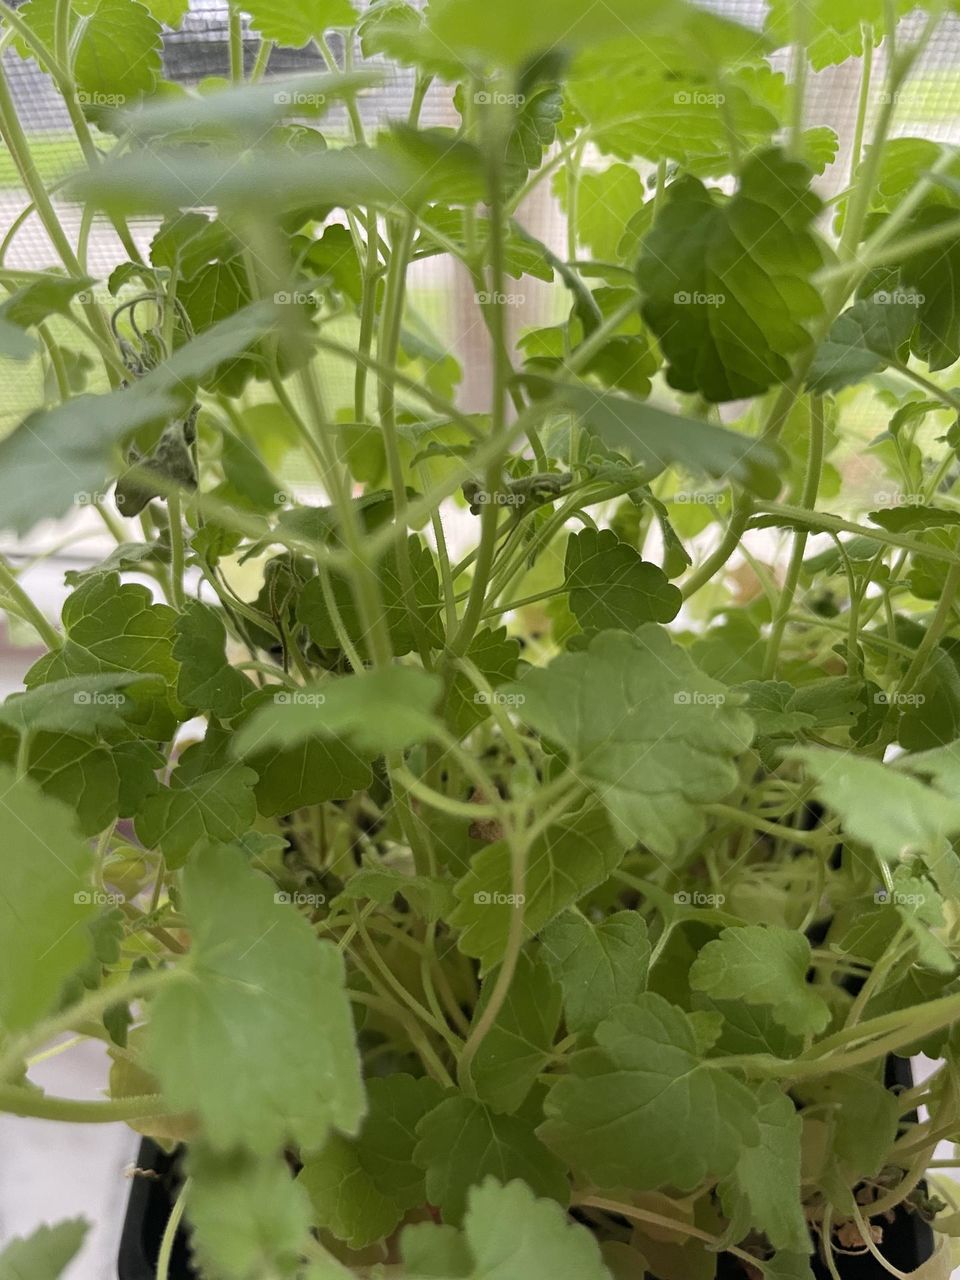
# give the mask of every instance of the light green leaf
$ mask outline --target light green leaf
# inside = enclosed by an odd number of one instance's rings
[[[405,750],[416,743],[429,740],[437,734],[437,720],[429,713],[441,694],[440,678],[419,669],[395,665],[381,670],[332,680],[293,691],[285,690],[273,694],[273,702],[258,709],[234,739],[233,750],[240,756],[257,753],[269,748],[292,748],[313,737],[339,739],[351,744],[365,760],[383,753]]]
[[[0,773],[0,842],[3,848],[4,872],[0,889],[0,929],[5,941],[0,956],[0,1021],[9,1033],[29,1026],[51,1011],[67,978],[90,958],[92,937],[86,925],[93,913],[89,889],[93,850],[78,837],[69,809],[43,795],[31,780],[16,777],[12,770],[1,768]]]
[[[592,805],[539,835],[530,849],[525,887],[524,936],[533,935],[563,910],[608,877],[622,861],[624,845],[617,839],[601,806]],[[480,960],[482,973],[489,970],[502,958],[516,906],[513,894],[509,845],[502,839],[474,854],[469,871],[455,887],[458,906],[448,919],[451,926],[462,931],[458,942],[459,950]]]
[[[596,1028],[596,1047],[582,1050],[570,1058],[570,1074],[560,1078],[545,1099],[546,1121],[538,1131],[548,1146],[599,1187],[651,1190],[665,1185],[690,1191],[708,1176],[723,1177],[732,1172],[745,1146],[755,1146],[759,1139],[754,1096],[731,1073],[703,1063],[688,1015],[659,996],[647,992],[630,1005],[622,1005]]]
[[[571,609],[584,631],[612,629],[632,631],[645,622],[667,623],[673,619],[679,611],[682,600],[680,590],[670,583],[660,567],[645,560],[630,544],[620,541],[612,530],[586,529],[569,536],[566,547],[564,574]]]
[[[348,0],[293,0],[289,4],[278,0],[246,0],[253,28],[265,39],[293,48],[300,48],[332,28],[350,28],[357,23],[357,14]]]
[[[123,711],[128,701],[122,689],[142,678],[132,673],[113,672],[96,675],[92,674],[55,680],[11,696],[0,706],[0,722],[16,729],[18,733],[43,731],[68,734],[90,734],[123,727]]]
[[[32,413],[19,428],[0,442],[0,471],[6,479],[0,486],[0,526],[25,534],[40,518],[62,516],[77,502],[87,502],[106,490],[109,475],[117,471],[119,460],[116,449],[123,437],[148,424],[172,418],[192,399],[192,385],[210,369],[248,347],[271,327],[273,308],[260,304],[234,316],[189,343],[129,387],[104,395],[80,395],[53,409]]]
[[[463,1216],[470,1187],[489,1174],[505,1178],[521,1177],[536,1193],[566,1204],[570,1195],[565,1169],[539,1141],[526,1121],[516,1116],[498,1115],[479,1102],[461,1095],[448,1098],[422,1118],[417,1127],[419,1141],[413,1158],[426,1173],[426,1189],[428,1202],[439,1207],[446,1222],[459,1223]]]
[[[644,191],[642,179],[636,169],[626,164],[614,164],[601,173],[585,172],[579,175],[577,183],[576,222],[577,240],[600,261],[619,261],[618,249],[625,226],[644,202]],[[565,188],[565,181],[559,178],[556,184],[562,192]]]
[[[960,512],[921,504],[905,504],[900,506],[868,512],[868,520],[891,532],[897,533],[923,531],[930,529],[953,527],[960,523]]]
[[[718,426],[664,411],[642,401],[612,392],[598,391],[582,385],[555,388],[562,403],[569,405],[587,427],[593,430],[605,444],[630,455],[643,469],[637,478],[638,486],[654,478],[670,466],[678,466],[697,474],[705,474],[742,485],[766,497],[775,497],[781,486],[780,474],[785,466],[784,456],[777,448]]]
[[[537,1199],[533,1190],[518,1180],[502,1185],[492,1176],[470,1191],[464,1226],[464,1235],[474,1262],[471,1280],[513,1280],[521,1276],[526,1280],[611,1280],[595,1238],[584,1226],[570,1221],[559,1205],[550,1200]]]
[[[438,131],[416,132],[397,127],[374,146],[355,146],[333,149],[259,148],[256,153],[216,148],[168,150],[160,166],[151,150],[108,158],[92,176],[80,175],[68,187],[74,197],[120,213],[171,211],[209,206],[263,212],[274,216],[290,210],[326,205],[418,208],[435,198],[455,203],[483,198],[485,192],[480,154],[472,145]]]
[[[925,785],[904,770],[923,772],[926,759],[932,772],[947,766],[950,757],[937,751],[905,758],[903,768],[893,768],[878,761],[816,746],[792,749],[788,755],[802,763],[815,782],[815,793],[842,818],[847,834],[870,845],[882,858],[895,863],[908,851],[921,852],[932,869],[943,855],[948,838],[960,831],[960,801],[953,785],[947,790]]]
[[[814,0],[804,4],[803,29],[810,63],[817,71],[863,53],[863,24],[873,27],[875,42],[884,36],[884,0]],[[797,0],[772,0],[766,19],[766,33],[779,45],[792,43],[797,33],[797,20],[794,15]],[[913,7],[912,0],[896,0],[895,13],[904,13]]]
[[[186,1170],[191,1179],[187,1213],[193,1232],[190,1243],[206,1275],[237,1280],[258,1280],[270,1271],[291,1274],[309,1237],[310,1221],[309,1203],[302,1187],[291,1178],[288,1163],[281,1154],[257,1156],[244,1152],[217,1153],[198,1142],[191,1142]]]
[[[589,1031],[611,1014],[617,1005],[630,1002],[645,988],[650,950],[646,922],[638,912],[619,911],[595,925],[578,911],[570,910],[563,913],[544,930],[541,939],[544,957],[563,989],[565,1022],[571,1032]]]
[[[702,948],[690,971],[691,987],[717,999],[739,999],[748,1003],[771,1006],[775,1020],[788,1030],[799,1034],[823,1032],[830,1018],[829,1007],[805,978],[812,962],[810,944],[802,933],[776,926],[749,925],[741,928],[728,928]]]
[[[560,1018],[561,992],[546,963],[523,951],[519,956],[516,971],[504,1003],[478,1050],[471,1066],[471,1075],[478,1097],[495,1111],[515,1112],[521,1105],[549,1059]],[[474,1016],[474,1023],[482,1016],[495,982],[495,976],[491,975],[484,982]]]
[[[350,73],[324,72],[269,78],[268,82],[233,85],[211,92],[157,100],[124,115],[122,123],[125,130],[141,138],[153,138],[189,131],[194,137],[202,133],[249,132],[259,139],[271,125],[291,116],[302,117],[321,114],[333,103],[356,95],[360,90],[378,85],[381,78],[373,69]],[[162,227],[151,247],[151,261],[156,265],[172,266],[170,250],[185,243],[184,232],[215,237],[215,243],[231,243],[231,238],[226,229],[210,222],[201,215],[191,212]],[[173,240],[168,238],[174,226],[176,230]],[[270,0],[262,0],[264,8]]]
[[[733,1174],[722,1183],[719,1190],[725,1211],[732,1224],[731,1239],[741,1241],[752,1227],[763,1232],[775,1249],[805,1255],[810,1249],[810,1233],[801,1202],[801,1146],[802,1122],[793,1101],[772,1082],[766,1082],[759,1088],[756,1099],[756,1115],[760,1130],[760,1143],[743,1148]]]
[[[668,362],[667,381],[680,391],[699,392],[709,401],[724,401],[757,395],[790,377],[794,359],[810,345],[810,326],[822,316],[823,302],[810,277],[823,265],[824,251],[810,229],[821,203],[809,187],[811,175],[806,166],[772,149],[747,160],[736,194],[723,203],[695,177],[686,176],[671,184],[643,245],[637,269],[643,299],[642,315],[659,340]]]
[[[601,152],[629,160],[639,157],[653,161],[671,159],[686,165],[704,160],[728,173],[731,167],[730,152],[732,134],[745,152],[769,144],[778,127],[778,117],[760,95],[753,95],[749,79],[733,72],[710,84],[682,66],[672,72],[668,61],[677,58],[675,49],[658,50],[649,63],[611,66],[603,48],[579,66],[568,90],[572,105],[590,128],[591,139]],[[637,199],[620,224],[620,233],[641,202]]]
[[[659,854],[674,856],[683,841],[697,837],[703,830],[702,805],[722,800],[736,785],[735,759],[751,741],[752,725],[726,687],[704,675],[662,629],[649,623],[632,635],[617,631],[599,633],[585,651],[561,655],[543,669],[532,669],[511,690],[518,696],[517,716],[570,755],[570,767],[606,807],[621,839],[629,845],[639,840]]]
[[[41,1225],[27,1238],[17,1237],[8,1242],[0,1255],[0,1280],[58,1280],[81,1246],[90,1226],[83,1218],[62,1221],[52,1226]]]
[[[161,990],[152,1002],[147,1041],[147,1059],[173,1111],[198,1112],[210,1147],[225,1153],[239,1146],[267,1156],[287,1141],[295,1140],[309,1149],[321,1147],[331,1126],[347,1134],[357,1131],[364,1107],[351,1012],[345,993],[343,959],[334,945],[316,938],[308,923],[295,909],[276,901],[271,881],[248,866],[242,850],[212,844],[189,863],[183,874],[183,913],[193,936],[189,978]]]

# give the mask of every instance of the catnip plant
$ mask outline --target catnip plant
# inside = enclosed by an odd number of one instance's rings
[[[162,36],[185,19],[185,0],[32,0],[0,8],[0,136],[58,262],[43,272],[8,266],[22,218],[0,243],[0,357],[43,382],[33,411],[0,442],[0,521],[8,542],[83,505],[116,542],[104,561],[70,572],[61,618],[52,622],[27,591],[22,557],[0,559],[2,608],[45,647],[0,711],[0,1110],[84,1125],[121,1120],[183,1156],[183,1180],[160,1244],[156,1277],[171,1280],[178,1231],[202,1280],[586,1280],[845,1277],[851,1260],[900,1277],[890,1243],[904,1226],[930,1241],[909,1274],[948,1277],[960,1215],[937,1145],[960,1137],[960,858],[960,393],[960,159],[951,147],[903,132],[899,103],[930,41],[951,23],[944,4],[771,5],[762,31],[677,0],[431,0],[426,9],[397,0],[249,0],[229,13],[230,78],[187,89],[164,78]],[[460,365],[416,303],[416,269],[435,259],[470,283],[489,382],[480,407],[463,408]],[[81,162],[67,180],[45,178],[10,94],[15,59],[33,59],[62,96]],[[837,194],[822,195],[839,137],[808,119],[811,74],[851,59],[861,76],[856,121]],[[83,1101],[43,1093],[28,1076],[36,1058],[99,1039],[111,1060],[107,1097]],[[80,1246],[85,1224],[69,1220],[7,1245],[0,1274],[55,1280]],[[550,192],[564,206],[568,243],[552,249],[524,222],[531,196]],[[517,328],[512,301],[534,280],[551,286],[552,323]],[[91,228],[115,234],[119,260],[106,279],[88,271]],[[937,1062],[929,1078],[891,1088],[891,1065],[922,1050]],[[275,50],[310,48],[318,69],[291,77],[270,74]],[[375,123],[378,87],[405,85],[403,117]],[[857,453],[881,476],[867,501],[848,475]],[[428,102],[444,104],[448,127],[422,123]]]

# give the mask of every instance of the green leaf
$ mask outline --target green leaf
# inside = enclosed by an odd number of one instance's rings
[[[399,1073],[385,1078],[373,1078],[367,1082],[368,1115],[357,1143],[360,1161],[368,1177],[381,1193],[390,1196],[404,1211],[423,1203],[426,1197],[423,1171],[413,1160],[419,1121],[442,1101],[442,1089],[430,1078],[416,1078]]]
[[[426,1202],[424,1173],[413,1161],[417,1123],[442,1100],[442,1090],[433,1081],[400,1074],[370,1081],[368,1087],[369,1111],[360,1136],[352,1142],[332,1134],[321,1152],[306,1159],[299,1178],[308,1191],[317,1224],[358,1250],[391,1234],[405,1211]]]
[[[454,203],[478,200],[485,194],[481,157],[475,147],[438,130],[418,132],[397,126],[374,146],[352,146],[330,150],[262,147],[253,152],[214,148],[165,150],[162,166],[150,150],[109,158],[91,175],[80,175],[68,185],[72,197],[120,213],[175,211],[207,206],[276,215],[293,210],[323,206],[351,207],[370,204],[380,207],[417,209],[434,198]]]
[[[817,351],[807,381],[808,388],[819,393],[832,392],[862,381],[870,375],[884,370],[890,361],[902,358],[916,321],[916,307],[910,303],[897,301],[897,295],[875,294],[873,300],[860,300],[835,320],[826,340]]]
[[[41,1225],[28,1237],[11,1239],[0,1254],[0,1280],[58,1280],[80,1248],[90,1225],[82,1218],[61,1221],[53,1226]]]
[[[799,761],[815,781],[815,793],[841,817],[848,835],[871,846],[882,858],[895,863],[908,851],[921,852],[932,865],[942,855],[948,838],[960,831],[960,807],[949,757],[939,750],[903,759],[903,767],[896,769],[877,761],[821,747],[792,748],[788,757]],[[927,768],[948,785],[943,789],[923,785],[917,778],[905,773],[902,769],[921,773]]]
[[[804,934],[777,926],[750,925],[745,927],[724,929],[719,938],[707,943],[701,950],[690,972],[690,987],[717,998],[743,1000],[748,1003],[771,1006],[775,1020],[788,1030],[800,1034],[823,1032],[830,1019],[830,1008],[805,978],[812,962],[810,945]]]
[[[560,655],[545,669],[532,669],[511,689],[517,696],[517,716],[570,755],[570,767],[606,807],[621,839],[629,845],[639,840],[661,855],[674,856],[683,842],[697,837],[705,828],[700,806],[724,799],[737,783],[735,760],[752,739],[752,725],[726,687],[704,675],[659,627],[648,623],[631,636],[623,632],[604,632],[595,637],[585,651]]]
[[[863,51],[862,25],[873,27],[875,43],[884,35],[885,8],[882,0],[844,0],[840,4],[827,0],[815,0],[805,5],[804,31],[808,58],[816,70],[860,56]],[[794,17],[794,0],[772,0],[767,16],[765,31],[779,45],[790,43],[796,38],[796,21]],[[904,0],[896,0],[895,13],[904,13],[914,6]]]
[[[120,690],[142,678],[132,673],[116,672],[65,678],[37,686],[24,693],[12,694],[0,707],[0,722],[16,729],[18,733],[44,731],[55,733],[90,735],[103,731],[124,727],[123,709],[129,701]]]
[[[520,650],[519,640],[508,636],[505,626],[495,629],[481,628],[473,638],[465,656],[473,664],[494,690],[515,677]],[[467,675],[458,670],[453,681],[444,709],[446,720],[456,737],[462,738],[490,715],[489,698],[477,690]]]
[[[524,951],[519,956],[516,971],[504,1003],[478,1050],[471,1066],[471,1075],[478,1098],[494,1110],[508,1113],[517,1111],[549,1060],[560,1018],[562,993],[545,962]],[[475,1011],[474,1024],[482,1016],[495,982],[495,974],[485,980]]]
[[[790,377],[794,360],[810,345],[810,326],[823,315],[822,298],[810,278],[823,265],[824,252],[810,228],[822,205],[810,188],[810,170],[772,149],[747,160],[736,194],[723,204],[697,179],[688,175],[671,184],[644,244],[636,269],[643,296],[642,315],[659,340],[668,364],[667,377],[671,387],[700,394],[710,401],[724,401],[757,395]]]
[[[259,813],[268,816],[291,812],[302,807],[321,804],[331,800],[347,798],[370,784],[372,775],[369,763],[344,743],[334,740],[326,741],[312,738],[291,749],[269,749],[251,754],[248,761],[259,777],[254,790]]]
[[[228,133],[248,133],[259,141],[272,125],[292,116],[300,117],[320,115],[331,105],[380,83],[381,76],[374,70],[347,72],[322,72],[269,78],[269,82],[225,85],[216,91],[158,99],[123,116],[123,128],[141,139],[181,133],[215,137]],[[232,253],[212,252],[209,257],[234,256],[242,248],[227,229],[199,214],[187,213],[162,226],[151,247],[151,260],[155,266],[172,266],[173,252],[188,245],[192,254],[196,249],[195,237],[219,249],[232,245]]]
[[[636,169],[626,164],[614,164],[601,173],[584,172],[578,176],[575,221],[578,242],[585,247],[600,261],[618,261],[620,244],[624,227],[644,202],[644,191],[642,179]],[[566,186],[566,173],[561,170],[555,185],[562,193]]]
[[[607,878],[623,859],[623,845],[615,836],[601,806],[592,805],[537,836],[531,847],[528,859],[523,920],[525,937],[534,934],[564,909]],[[503,839],[484,848],[472,857],[470,869],[455,887],[458,906],[448,919],[451,926],[462,931],[457,944],[461,952],[479,959],[484,973],[502,959],[516,906],[512,883],[510,849]]]
[[[253,691],[254,686],[248,677],[229,664],[226,655],[226,630],[217,610],[194,600],[188,602],[183,612],[177,616],[175,627],[177,637],[173,649],[173,656],[180,664],[177,687],[178,699],[187,707],[195,711],[208,712],[219,720],[228,720],[239,714],[245,694]]]
[[[559,916],[543,931],[541,939],[544,957],[563,990],[565,1023],[570,1032],[590,1031],[601,1021],[610,1016],[617,1005],[631,1002],[645,988],[650,950],[646,922],[638,912],[620,910],[595,925],[578,911],[570,910]]]
[[[0,830],[4,852],[4,872],[0,894],[0,924],[5,941],[0,958],[0,1021],[8,1033],[25,1028],[51,1011],[67,978],[90,958],[92,937],[85,925],[93,914],[89,890],[93,850],[78,837],[70,811],[59,803],[45,797],[31,780],[16,777],[12,770],[1,768],[0,773]]]
[[[117,573],[107,573],[87,580],[65,600],[61,616],[65,637],[63,647],[44,656],[28,670],[24,682],[30,688],[71,677],[124,673],[155,674],[164,682],[164,690],[158,694],[155,680],[131,685],[124,717],[147,735],[160,740],[169,736],[180,713],[172,692],[178,669],[173,653],[176,612],[167,605],[154,603],[150,590],[143,584],[121,582]]]
[[[745,152],[769,144],[779,125],[778,117],[752,88],[748,75],[731,72],[719,83],[708,83],[678,63],[675,71],[662,58],[675,59],[678,53],[670,48],[646,63],[611,66],[603,48],[579,66],[567,89],[572,105],[590,128],[591,139],[600,151],[629,161],[639,157],[653,161],[672,159],[686,165],[703,160],[729,173],[731,136]],[[621,234],[628,217],[640,206],[637,200],[621,224]]]
[[[48,320],[52,313],[70,317],[72,301],[94,282],[90,277],[64,277],[57,275],[49,275],[30,282],[11,294],[0,307],[0,318],[21,329],[25,330]]]
[[[512,1181],[502,1187],[495,1178],[489,1177],[470,1191],[464,1226],[464,1235],[474,1261],[473,1280],[511,1280],[521,1276],[526,1280],[609,1280],[609,1273],[603,1264],[597,1240],[584,1226],[570,1221],[560,1207],[551,1200],[537,1199],[533,1190],[519,1181]]]
[[[538,1131],[547,1145],[598,1187],[648,1190],[667,1185],[688,1192],[709,1176],[722,1178],[733,1171],[745,1147],[756,1145],[759,1135],[754,1096],[731,1074],[702,1061],[690,1017],[658,995],[646,993],[630,1005],[620,1005],[595,1031],[596,1046],[582,1050],[570,1058],[570,1074],[559,1078],[544,1102],[547,1119]]]
[[[566,1204],[570,1198],[566,1170],[541,1143],[526,1120],[513,1116],[497,1114],[476,1100],[458,1094],[447,1099],[422,1118],[417,1127],[418,1142],[413,1158],[426,1173],[426,1189],[428,1202],[439,1207],[446,1222],[459,1223],[465,1213],[469,1188],[489,1174],[504,1178],[521,1178],[536,1193]]]
[[[637,480],[638,486],[654,478],[671,465],[680,466],[696,474],[706,474],[742,485],[766,497],[775,497],[781,486],[780,474],[784,466],[784,457],[778,449],[730,430],[668,412],[633,398],[580,386],[557,387],[557,394],[606,445],[625,452],[636,460],[644,470]]]
[[[356,1144],[332,1133],[320,1154],[306,1160],[298,1179],[309,1195],[315,1225],[327,1231],[353,1249],[362,1249],[390,1235],[402,1217],[402,1210],[391,1197],[381,1194],[363,1168]]]
[[[445,917],[453,910],[453,889],[448,881],[421,875],[413,875],[391,868],[363,867],[350,877],[340,896],[344,900],[369,900],[389,907],[398,896],[402,897],[416,914],[429,921],[435,921]]]
[[[351,28],[357,23],[357,14],[348,0],[295,0],[291,3],[284,3],[279,0],[248,0],[248,7],[253,27],[263,38],[291,48],[300,48],[332,28]]]
[[[679,589],[670,583],[660,567],[642,559],[639,553],[609,530],[586,529],[569,537],[566,545],[564,586],[569,593],[570,607],[584,631],[612,629],[632,631],[645,622],[665,623],[674,619],[683,601]]]
[[[188,212],[166,218],[150,243],[150,261],[155,266],[177,271],[178,280],[189,280],[212,260],[234,257],[240,247],[223,224],[200,213]],[[196,111],[201,104],[191,98],[189,110]],[[204,105],[210,99],[202,99]]]
[[[417,668],[396,666],[328,681],[316,685],[273,693],[273,702],[260,708],[245,724],[234,740],[233,749],[240,756],[257,753],[269,748],[292,748],[311,738],[333,738],[351,744],[365,760],[380,754],[404,750],[415,744],[435,737],[438,723],[429,710],[437,703],[442,688],[439,678]]]
[[[931,372],[949,368],[960,358],[960,299],[953,287],[953,281],[960,270],[960,237],[953,235],[930,248],[919,251],[903,261],[899,269],[899,286],[917,304],[918,320],[911,341],[912,353],[927,362]],[[957,209],[934,204],[918,209],[901,229],[904,235],[930,233],[945,223],[956,221]]]
[[[115,451],[120,441],[140,427],[170,419],[192,400],[192,387],[206,372],[250,345],[271,327],[273,307],[257,305],[227,320],[186,345],[131,386],[105,395],[80,395],[53,409],[34,412],[0,444],[0,472],[7,478],[0,486],[0,526],[25,534],[40,518],[62,516],[76,503],[91,501],[91,496],[105,492],[109,476],[118,470],[119,457]]]
[[[118,815],[119,793],[119,776],[113,749],[88,738],[64,733],[37,732],[31,735],[27,760],[27,770],[30,777],[39,784],[44,793],[64,803],[73,813],[78,827],[84,835],[93,836],[110,826]]]
[[[203,742],[186,749],[170,779],[170,785],[147,797],[135,817],[135,827],[139,839],[148,847],[161,849],[170,868],[182,867],[194,849],[201,848],[209,841],[227,842],[246,833],[253,826],[257,812],[253,788],[257,781],[255,771],[234,763],[211,762]]]
[[[402,656],[417,647],[418,633],[436,646],[441,642],[438,623],[441,608],[439,579],[433,553],[412,535],[407,542],[413,595],[404,590],[397,548],[391,547],[380,562],[377,570],[383,602],[383,616],[388,627],[395,656]],[[338,636],[324,598],[321,580],[317,577],[309,580],[300,597],[297,617],[307,628],[313,641],[319,648],[339,649]],[[362,623],[349,579],[339,574],[331,574],[331,589],[343,624],[350,638],[363,650],[367,649],[366,628]],[[418,621],[416,629],[410,615],[411,601]]]
[[[868,512],[868,520],[891,532],[897,533],[923,531],[931,529],[952,527],[960,524],[960,512],[919,504],[905,504],[901,506]]]
[[[280,1154],[257,1156],[244,1152],[217,1153],[198,1142],[191,1142],[186,1172],[191,1179],[188,1212],[192,1232],[190,1245],[206,1274],[238,1280],[258,1280],[269,1272],[291,1274],[309,1236],[310,1222],[309,1206],[303,1189],[292,1179],[286,1159]]]
[[[307,1148],[321,1146],[331,1126],[350,1134],[357,1130],[364,1108],[351,1013],[344,989],[344,963],[335,945],[317,939],[307,922],[295,909],[277,902],[271,881],[248,866],[243,851],[213,844],[188,863],[183,874],[183,913],[192,934],[189,977],[160,990],[152,1002],[147,1041],[147,1061],[173,1111],[198,1112],[208,1144],[219,1153],[240,1147],[266,1156],[293,1139]]]
[[[805,1103],[824,1105],[824,1115],[830,1126],[830,1164],[839,1169],[845,1194],[862,1179],[876,1176],[886,1162],[898,1131],[899,1109],[897,1094],[886,1088],[882,1082],[866,1072],[849,1071],[802,1084],[797,1091]]]
[[[600,10],[586,12],[578,0],[535,0],[519,9],[507,0],[493,0],[481,12],[468,0],[435,0],[429,11],[429,30],[446,54],[475,66],[521,67],[536,62],[537,55],[561,52],[565,54],[608,40],[614,49],[619,45],[629,58],[640,60],[649,57],[651,41],[682,40],[685,45],[697,43],[730,57],[756,50],[757,34],[719,17],[703,13],[692,14],[687,6],[674,0],[660,0],[639,10],[630,0],[612,0]]]

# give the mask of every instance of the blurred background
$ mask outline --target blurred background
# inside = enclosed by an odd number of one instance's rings
[[[95,1224],[83,1251],[68,1271],[69,1280],[111,1280],[137,1138],[123,1125],[70,1126],[0,1116],[0,1242],[31,1230],[36,1224],[82,1213]],[[411,302],[439,358],[452,354],[462,370],[459,396],[462,408],[483,409],[488,367],[487,343],[468,276],[447,259],[432,259],[413,268]],[[56,619],[66,594],[65,573],[98,563],[115,544],[95,508],[78,504],[68,520],[38,525],[21,545],[0,533],[0,551],[22,574],[27,591],[49,617]],[[960,18],[948,18],[900,97],[893,133],[954,143],[960,140]],[[48,186],[77,168],[81,158],[66,112],[49,80],[32,62],[7,49],[2,59],[36,162]],[[181,29],[163,36],[166,78],[190,87],[228,74],[228,12],[220,0],[193,0]],[[827,125],[839,135],[837,155],[818,181],[822,196],[840,192],[847,183],[861,67],[852,60],[809,77],[807,126]],[[0,258],[5,266],[35,270],[57,265],[57,258],[29,205],[9,153],[0,152]],[[884,405],[872,393],[854,392],[843,411],[852,428],[833,457],[856,512],[858,493],[864,511],[873,505],[884,474],[863,448],[885,425]],[[105,1082],[106,1063],[101,1046],[87,1042],[36,1066],[31,1074],[36,1083],[60,1096],[96,1097]],[[33,362],[0,361],[0,435],[5,434],[44,399],[44,370],[39,359]],[[99,218],[82,228],[81,210],[54,196],[54,203],[71,240],[87,233],[89,273],[102,281],[125,256],[111,226]],[[22,674],[43,650],[27,625],[0,613],[0,696],[20,687]],[[567,235],[563,209],[546,181],[519,211],[520,222],[562,256],[566,256]],[[511,319],[516,331],[558,320],[564,299],[554,287],[526,276],[519,282]],[[405,114],[413,78],[399,74],[360,103],[368,124]],[[330,358],[321,363],[329,404],[350,404],[353,372]],[[319,52],[274,50],[267,74],[289,74],[323,67]],[[448,86],[433,87],[421,116],[425,125],[456,124]],[[295,451],[287,454],[279,475],[288,491],[310,500],[309,470]],[[707,6],[760,30],[766,6],[756,0],[729,0]],[[81,361],[87,357],[68,322],[54,316],[49,323],[55,338],[62,333]],[[452,544],[469,536],[471,519],[461,508],[450,512]],[[139,247],[146,250],[158,224],[144,219],[130,223]],[[346,135],[346,121],[333,112],[320,125],[329,136]],[[587,152],[586,166],[605,170],[610,160]],[[244,51],[251,65],[258,40],[251,34]],[[883,50],[879,50],[873,84],[881,85]],[[101,134],[97,142],[108,148],[113,139]],[[330,42],[337,57],[343,52],[333,37]]]

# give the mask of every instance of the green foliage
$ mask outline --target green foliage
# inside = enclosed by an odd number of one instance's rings
[[[186,1148],[183,1214],[200,1280],[710,1280],[727,1272],[783,1280],[842,1273],[866,1220],[882,1253],[890,1222],[937,1218],[924,1164],[940,1139],[956,1137],[960,1001],[960,426],[960,163],[944,143],[902,135],[911,76],[938,27],[932,7],[891,32],[903,4],[772,0],[762,34],[685,0],[430,1],[258,0],[230,15],[229,74],[189,87],[162,80],[163,39],[187,16],[183,0],[31,0],[2,10],[6,44],[35,61],[61,99],[80,172],[47,183],[49,143],[21,130],[0,84],[0,121],[18,201],[47,234],[54,266],[23,271],[17,218],[3,244],[0,344],[24,406],[0,439],[0,609],[30,668],[0,711],[0,1110],[26,1117],[117,1122]],[[27,1069],[80,1036],[106,1041],[113,1060],[107,1097],[81,1101],[42,1094]],[[856,139],[811,123],[808,74],[864,50]],[[0,1253],[0,1280],[56,1280],[81,1244],[83,1223],[62,1223]],[[886,1087],[889,1057],[923,1051],[944,1065],[906,1098]],[[51,548],[69,564],[58,621],[33,589]],[[556,196],[569,222],[558,246],[538,222],[538,194]],[[273,75],[294,49],[323,66],[304,75]],[[78,546],[61,547],[44,523],[67,516]],[[384,125],[370,93],[408,96]],[[117,543],[84,559],[90,527]]]

